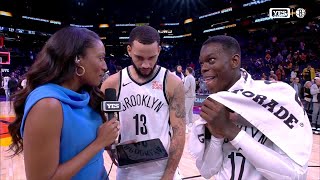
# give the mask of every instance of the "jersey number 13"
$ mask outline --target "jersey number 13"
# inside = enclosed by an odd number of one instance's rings
[[[140,114],[136,114],[133,118],[135,120],[136,124],[136,135],[142,134],[140,135],[146,135],[147,133],[146,120],[147,122],[146,116],[144,114],[138,115]]]

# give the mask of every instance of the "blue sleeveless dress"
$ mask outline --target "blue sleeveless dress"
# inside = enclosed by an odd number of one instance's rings
[[[32,91],[27,98],[24,111],[24,114],[20,130],[22,137],[23,137],[24,128],[26,117],[33,106],[40,100],[44,98],[55,98],[61,102],[63,113],[63,123],[61,131],[59,164],[62,164],[74,157],[96,139],[97,132],[99,127],[102,123],[102,119],[100,115],[89,106],[90,95],[85,91],[78,93],[71,90],[55,84],[50,83],[40,86]],[[100,150],[71,180],[102,180],[108,179],[108,176],[104,166],[103,149]]]

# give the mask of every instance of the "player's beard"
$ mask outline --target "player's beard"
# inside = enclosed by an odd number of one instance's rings
[[[156,67],[157,63],[155,63],[155,64],[152,68],[149,74],[143,74],[140,70],[134,63],[132,60],[132,64],[134,68],[138,75],[139,76],[145,78],[146,78],[150,77],[153,73]]]

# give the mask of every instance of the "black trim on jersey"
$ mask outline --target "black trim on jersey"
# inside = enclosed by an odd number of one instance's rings
[[[168,131],[170,139],[172,138],[171,131],[170,133],[171,128],[170,117],[170,108],[169,111],[169,117],[168,121],[169,127],[169,131]]]
[[[119,85],[117,97],[117,102],[119,100],[120,94],[122,83],[122,72],[123,70],[120,71],[120,76]]]
[[[119,133],[118,140],[117,144],[118,143],[121,143],[121,133]],[[120,122],[120,119],[119,120]]]
[[[129,67],[127,67],[127,72],[130,79],[135,83],[140,86],[144,85],[150,82],[154,79],[156,78],[159,73],[161,69],[161,66],[157,66],[159,67],[155,75],[153,76],[155,77],[153,77],[149,80],[143,83],[139,83],[134,80],[130,74],[129,69]]]
[[[166,92],[166,79],[168,71],[168,69],[167,69],[164,76],[163,85],[163,91],[165,99],[169,107],[169,103]]]
[[[121,70],[120,73],[119,85],[117,97],[117,101],[119,101],[120,94],[121,90],[122,82],[122,71],[124,70]],[[118,139],[118,143],[122,142],[121,141],[121,133],[119,133]],[[120,123],[120,113],[118,112],[117,116],[118,114],[118,120]]]

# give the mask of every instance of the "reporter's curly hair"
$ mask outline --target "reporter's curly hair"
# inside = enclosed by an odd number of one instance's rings
[[[13,151],[13,156],[20,154],[23,150],[23,142],[20,130],[24,113],[25,103],[28,96],[34,89],[42,85],[49,83],[61,84],[62,83],[73,78],[76,70],[75,58],[80,55],[85,56],[86,50],[88,48],[93,48],[95,41],[100,41],[100,37],[94,32],[84,28],[71,27],[67,27],[58,31],[51,36],[37,56],[36,60],[29,70],[26,75],[27,81],[26,88],[19,91],[11,97],[13,101],[13,105],[16,117],[15,121],[8,126],[9,132],[12,137],[12,143],[8,149]],[[100,103],[104,98],[103,94],[98,87],[89,87],[87,86],[83,88],[88,91],[90,95],[90,100],[89,105],[100,114],[104,122],[106,119],[103,113],[100,109]]]

